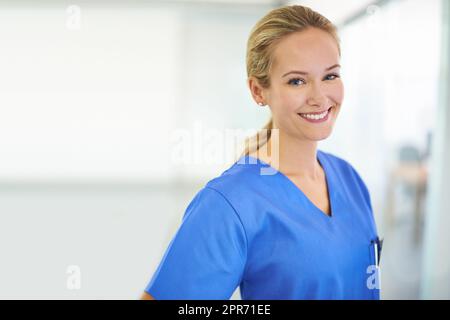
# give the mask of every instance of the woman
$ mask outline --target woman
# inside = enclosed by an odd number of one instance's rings
[[[229,169],[207,183],[196,195],[187,208],[181,225],[166,251],[159,266],[145,290],[143,299],[228,299],[239,285],[242,299],[379,299],[376,258],[380,254],[375,244],[378,238],[368,190],[355,169],[345,160],[317,149],[317,142],[329,136],[340,110],[344,95],[343,85],[339,74],[340,47],[336,29],[328,19],[306,7],[295,5],[273,9],[255,25],[248,40],[247,57],[248,84],[254,99],[260,106],[269,105],[273,117],[265,127],[269,131],[265,139],[249,139],[245,152]],[[275,155],[278,168],[270,165]],[[263,170],[273,169],[271,175]]]

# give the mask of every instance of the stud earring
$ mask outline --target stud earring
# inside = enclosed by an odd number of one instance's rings
[[[258,102],[259,107],[260,106],[264,106],[264,105],[262,102]]]

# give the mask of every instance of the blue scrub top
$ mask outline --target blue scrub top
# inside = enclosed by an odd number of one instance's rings
[[[314,205],[298,187],[286,176],[259,159],[249,156],[243,156],[219,176],[209,181],[195,196],[186,209],[180,226],[167,248],[159,265],[145,290],[156,299],[229,299],[239,285],[242,299],[380,299],[379,272],[375,265],[375,249],[371,241],[378,237],[368,191],[361,177],[347,161],[329,153],[317,149],[317,158],[325,172],[331,208],[331,216],[327,215]]]

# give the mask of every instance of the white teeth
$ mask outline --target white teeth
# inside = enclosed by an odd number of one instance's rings
[[[328,110],[326,111],[321,114],[301,114],[302,117],[315,120],[323,119],[327,114],[328,112]]]

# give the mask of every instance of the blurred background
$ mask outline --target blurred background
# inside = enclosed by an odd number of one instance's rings
[[[381,267],[382,299],[450,299],[450,174],[446,167],[450,162],[450,31],[450,0],[325,0],[303,1],[239,0],[117,1],[17,1],[0,1],[0,299],[137,299],[141,295],[177,228],[189,202],[204,184],[230,166],[243,138],[263,126],[270,116],[268,108],[259,108],[252,99],[246,83],[245,52],[248,35],[254,24],[271,9],[285,4],[303,4],[323,14],[338,26],[342,48],[341,73],[346,93],[342,110],[332,136],[319,144],[319,148],[348,160],[362,176],[369,188],[379,233],[384,239]],[[232,299],[241,298],[237,289]]]

